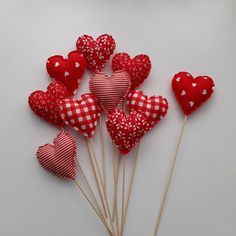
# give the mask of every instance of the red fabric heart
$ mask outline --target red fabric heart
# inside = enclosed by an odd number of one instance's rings
[[[60,101],[59,106],[60,113],[61,117],[65,123],[67,125],[68,125],[77,131],[79,131],[85,136],[89,138],[91,138],[93,135],[95,131],[97,125],[97,121],[100,115],[100,109],[96,102],[95,97],[91,94],[88,93],[81,96],[81,100],[69,99],[64,99]]]
[[[64,131],[59,133],[57,137],[54,139],[53,144],[47,144],[38,148],[36,155],[40,164],[47,170],[59,177],[64,178],[70,180],[74,180],[76,177],[76,144],[74,139],[73,136],[68,133]]]
[[[64,124],[59,114],[57,103],[62,99],[68,97],[68,92],[66,88],[61,82],[55,81],[54,81],[47,87],[47,91],[45,92],[38,90],[32,93],[31,94],[28,99],[28,103],[30,107],[34,112],[36,114],[52,124],[62,127],[64,126]]]
[[[143,54],[138,55],[133,58],[133,59],[126,53],[118,53],[113,57],[112,62],[112,70],[115,71],[120,70],[124,70],[130,75],[131,81],[131,89],[134,89],[140,86],[143,82],[148,76],[150,72],[151,68],[151,62],[148,56]]]
[[[190,73],[186,72],[180,72],[177,74],[175,74],[172,80],[172,88],[176,98],[181,108],[185,115],[189,115],[192,113],[210,98],[213,92],[214,84],[213,80],[208,76],[199,76],[194,78]]]
[[[128,95],[127,98],[127,107],[129,112],[136,111],[140,112],[144,114],[149,118],[150,122],[150,126],[151,128],[155,125],[162,119],[164,118],[167,113],[168,109],[168,103],[167,99],[161,96],[157,96],[153,95],[149,99],[147,95],[145,95],[143,91],[137,90],[131,90]]]
[[[124,71],[119,71],[115,72],[110,76],[104,73],[98,73],[93,75],[90,80],[89,85],[90,90],[95,96],[100,105],[103,109],[107,113],[112,111],[123,101],[127,94],[130,88],[130,79],[128,74]]]
[[[106,121],[107,129],[113,141],[118,148],[121,154],[123,155],[127,155],[131,150],[140,140],[143,136],[150,128],[148,119],[144,114],[134,111],[127,115],[121,110],[116,109],[113,113],[112,113],[108,116]]]
[[[102,34],[104,35],[100,35],[95,41],[92,36],[84,35],[78,38],[76,45],[78,52],[84,55],[87,60],[87,64],[89,69],[93,72],[100,72],[108,61],[110,57],[113,53],[117,44],[115,42],[111,35],[106,34]]]
[[[68,54],[68,58],[64,58],[60,55],[56,55],[51,57],[47,59],[46,67],[47,71],[51,78],[53,78],[58,81],[62,82],[67,88],[70,96],[73,96],[76,92],[81,80],[86,68],[86,60],[77,52],[79,51],[73,51]]]

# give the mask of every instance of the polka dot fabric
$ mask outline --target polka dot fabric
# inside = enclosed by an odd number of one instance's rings
[[[143,91],[139,90],[131,90],[128,95],[127,98],[127,107],[129,112],[136,111],[140,112],[144,114],[149,118],[150,122],[150,128],[157,124],[160,120],[164,118],[167,113],[168,109],[168,103],[167,99],[161,96],[157,96],[153,95],[149,99],[147,95],[145,95]]]
[[[118,53],[113,57],[112,62],[112,68],[113,72],[119,70],[125,70],[129,75],[131,79],[131,89],[135,89],[141,85],[145,79],[147,79],[151,69],[151,62],[148,56],[143,54],[138,55],[133,58],[133,59],[126,53]]]
[[[106,121],[107,129],[113,141],[119,150],[122,155],[127,155],[132,149],[140,140],[143,136],[150,128],[148,118],[144,114],[134,111],[127,115],[121,110],[117,109],[108,116]]]
[[[44,168],[59,177],[62,178],[69,180],[74,180],[76,177],[76,144],[74,139],[73,136],[68,133],[64,131],[60,132],[58,136],[54,139],[53,144],[47,144],[38,148],[36,155],[39,162]]]
[[[73,96],[76,92],[81,80],[86,68],[86,61],[77,51],[73,51],[69,53],[67,58],[63,58],[62,56],[58,55],[53,56],[47,59],[46,68],[49,75],[52,78],[63,83],[67,88],[70,96]]]
[[[190,73],[186,72],[180,72],[174,76],[172,80],[172,88],[176,98],[184,114],[188,116],[196,110],[204,103],[210,98],[214,91],[214,83],[212,79],[208,76],[199,76],[194,78]]]
[[[49,122],[60,127],[61,127],[65,126],[59,114],[58,106],[57,105],[61,99],[68,97],[68,92],[65,86],[60,82],[54,81],[48,87],[46,92],[45,92],[38,90],[34,92],[30,95],[28,99],[28,103],[32,111],[37,115]]]
[[[104,35],[100,35],[95,41],[92,36],[86,35],[84,35],[78,38],[76,45],[78,52],[82,54],[87,59],[87,63],[88,69],[92,71],[93,72],[100,72],[108,61],[110,57],[113,53],[115,49],[116,45],[116,44],[112,36],[107,34],[102,34]]]
[[[76,100],[71,98],[67,99],[63,99],[59,104],[59,110],[61,117],[65,123],[67,125],[68,125],[77,131],[79,131],[85,136],[89,138],[91,138],[93,135],[95,131],[97,124],[98,119],[100,115],[100,109],[96,102],[95,98],[92,94],[88,93],[81,96],[81,100]]]
[[[104,111],[108,113],[114,110],[124,99],[127,95],[129,91],[130,87],[130,79],[128,74],[124,71],[119,71],[115,72],[110,76],[104,73],[98,73],[92,76],[90,80],[89,85],[90,90],[95,96],[100,105],[103,109]]]

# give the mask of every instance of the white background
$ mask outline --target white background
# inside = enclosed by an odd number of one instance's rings
[[[236,94],[236,80],[235,76],[236,60],[236,0],[205,0],[121,1],[109,0],[64,1],[0,0],[0,60],[1,86],[0,99],[1,103],[0,146],[0,236],[25,236],[106,235],[105,230],[88,206],[73,183],[62,181],[47,172],[38,165],[35,155],[38,146],[52,141],[59,131],[33,114],[27,104],[28,95],[33,91],[39,89],[45,90],[50,81],[45,69],[45,63],[48,57],[57,54],[65,55],[75,48],[75,43],[79,35],[89,34],[95,37],[103,33],[109,33],[115,38],[117,45],[116,52],[126,51],[133,56],[140,53],[147,53],[152,61],[152,70],[150,76],[141,87],[148,95],[155,94],[166,96],[171,104],[167,117],[142,140],[138,165],[130,207],[128,213],[125,235],[147,236],[152,235],[154,223],[159,206],[171,159],[174,153],[183,118],[182,114],[173,96],[170,86],[172,76],[183,69],[195,75],[208,75],[214,78],[216,86],[213,98],[188,119],[167,203],[159,231],[159,236],[236,236],[236,143],[236,108],[235,104]],[[83,138],[73,132],[78,141],[78,158],[86,165],[87,155]],[[111,142],[106,132],[106,156],[109,161],[107,165],[111,170]],[[89,72],[86,72],[78,95],[88,91]],[[97,132],[94,138],[97,155],[99,152],[99,136]],[[127,172],[132,167],[128,161]],[[113,177],[109,172],[109,180]],[[131,161],[134,153],[129,156]],[[105,69],[109,71],[109,64]]]

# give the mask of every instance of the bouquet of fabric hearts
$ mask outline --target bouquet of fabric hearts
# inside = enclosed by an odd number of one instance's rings
[[[112,74],[108,75],[102,71],[115,50],[116,44],[112,36],[106,34],[99,36],[95,41],[91,36],[85,35],[79,37],[76,43],[76,50],[69,53],[67,57],[58,55],[48,58],[46,65],[47,71],[52,80],[45,92],[38,90],[29,95],[28,103],[33,112],[48,122],[60,128],[61,132],[57,135],[52,144],[47,144],[39,147],[36,155],[39,162],[44,168],[57,176],[74,182],[103,224],[110,235],[123,236],[126,218],[138,156],[138,152],[141,138],[165,117],[168,111],[168,102],[165,97],[154,95],[149,97],[142,91],[137,89],[148,77],[151,70],[151,61],[147,55],[141,54],[132,58],[126,53],[117,53],[112,59]],[[184,113],[188,116],[207,100],[212,95],[214,83],[209,76],[201,76],[194,78],[187,72],[180,72],[173,77],[172,84],[173,91]],[[80,158],[77,158],[77,151],[75,139],[65,128],[67,126],[75,130],[85,138],[89,161],[94,180],[93,188],[87,176],[87,170],[82,167]],[[90,92],[83,94],[79,100],[75,97],[78,87],[86,69],[91,72],[89,83]],[[112,203],[109,199],[107,192],[107,169],[106,158],[112,158],[113,182],[113,190]],[[105,155],[103,126],[104,122],[112,141],[113,155],[110,157]],[[98,125],[101,142],[102,158],[99,163],[93,143],[93,136]],[[133,160],[128,188],[126,184],[126,160],[136,145],[136,151]],[[121,162],[122,164],[122,187],[119,194],[118,182],[119,184]],[[85,180],[86,187],[81,185],[81,177]],[[118,195],[121,196],[121,204],[118,203]],[[79,177],[75,176],[78,169]],[[84,191],[87,186],[88,192]],[[118,155],[115,154],[118,148]],[[104,111],[104,116],[100,115]],[[105,116],[106,120],[101,119]]]

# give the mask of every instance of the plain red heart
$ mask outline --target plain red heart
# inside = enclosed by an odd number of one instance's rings
[[[47,91],[45,92],[38,90],[32,93],[31,94],[28,99],[28,103],[30,107],[34,112],[36,114],[47,121],[55,125],[62,127],[64,126],[64,124],[59,114],[58,106],[57,105],[60,100],[64,98],[68,97],[68,92],[66,88],[62,83],[58,81],[54,81],[47,87]]]
[[[89,138],[91,138],[93,135],[95,131],[97,124],[98,119],[100,116],[100,109],[93,94],[88,93],[81,96],[81,100],[71,99],[64,99],[60,101],[59,106],[58,104],[59,108],[60,115],[66,125],[70,125],[69,126],[77,131],[79,131],[85,136]]]
[[[147,79],[151,69],[151,62],[148,56],[143,54],[138,55],[133,58],[133,59],[126,53],[118,53],[113,57],[112,62],[112,70],[115,71],[120,70],[124,70],[130,75],[131,81],[131,89],[135,89],[141,85],[145,79]]]
[[[59,133],[57,137],[54,139],[53,144],[47,144],[38,148],[36,155],[40,164],[47,170],[59,177],[64,178],[70,180],[74,180],[76,177],[76,144],[74,139],[72,135],[71,135],[67,132],[64,131]]]
[[[108,113],[114,110],[124,99],[128,93],[130,88],[130,79],[128,74],[124,71],[118,71],[116,72],[115,72],[110,76],[104,73],[98,73],[93,75],[90,80],[89,85],[90,90],[95,96],[100,105],[103,109],[104,111]]]
[[[69,53],[67,58],[63,58],[63,56],[59,55],[51,56],[53,57],[48,58],[46,65],[46,68],[49,75],[52,78],[63,83],[67,88],[70,96],[73,96],[76,92],[86,68],[86,61],[84,57],[80,55],[78,51],[73,51]]]
[[[121,110],[116,109],[113,113],[112,113],[108,116],[106,121],[107,129],[113,141],[119,150],[122,155],[127,155],[132,149],[140,140],[143,136],[150,128],[148,118],[144,114],[134,111],[127,115]]]
[[[168,109],[168,103],[167,99],[161,96],[156,96],[154,95],[149,97],[145,95],[143,91],[139,90],[131,90],[128,95],[127,98],[127,107],[129,112],[136,111],[140,112],[144,114],[149,118],[150,122],[150,128],[151,128],[164,118],[167,113]]]
[[[176,98],[182,110],[186,116],[191,114],[210,98],[212,94],[214,91],[214,83],[212,79],[208,76],[199,76],[194,78],[190,73],[186,72],[180,72],[176,74],[175,74],[172,80],[172,88]]]
[[[100,72],[108,61],[110,57],[113,53],[115,49],[116,45],[116,44],[112,36],[107,34],[104,34],[99,36],[95,41],[93,37],[88,35],[84,35],[78,38],[76,45],[78,52],[82,54],[87,60],[87,65],[89,69],[93,72]]]

